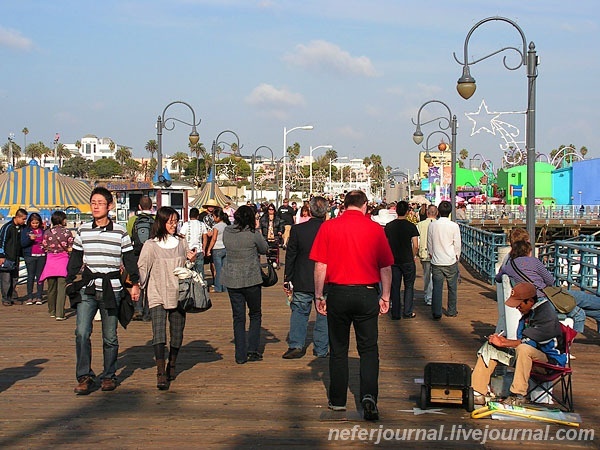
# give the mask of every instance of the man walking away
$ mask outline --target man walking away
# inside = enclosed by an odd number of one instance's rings
[[[440,320],[442,316],[442,303],[443,283],[446,279],[448,290],[448,298],[447,317],[454,317],[458,315],[457,306],[457,288],[459,272],[458,268],[461,252],[461,239],[459,225],[449,219],[452,208],[451,202],[443,201],[438,206],[440,218],[429,225],[427,237],[427,247],[430,254],[433,286],[432,303],[432,315],[434,320]]]
[[[0,231],[0,265],[3,265],[7,261],[14,263],[14,268],[0,271],[0,288],[2,296],[2,302],[3,306],[11,306],[18,301],[18,297],[16,287],[18,282],[20,258],[22,256],[21,239],[21,231],[25,225],[28,213],[25,209],[19,208],[12,220],[3,225]]]
[[[385,233],[395,260],[392,267],[391,304],[391,318],[394,320],[399,320],[403,317],[409,319],[417,316],[413,311],[414,301],[414,283],[416,276],[416,268],[415,261],[418,251],[418,240],[419,234],[415,225],[406,219],[407,214],[409,210],[409,204],[405,201],[400,201],[397,205],[396,210],[398,218],[388,223],[385,227]],[[402,281],[404,279],[404,291],[403,302],[400,301],[400,292]],[[404,303],[403,308],[402,312],[402,303]]]
[[[311,214],[311,218],[305,223],[294,225],[291,229],[285,261],[284,290],[288,296],[293,294],[290,306],[291,310],[289,338],[289,349],[281,356],[285,359],[295,359],[304,356],[308,322],[315,296],[314,271],[315,262],[309,259],[309,254],[318,231],[325,219],[327,213],[328,203],[324,197],[316,196],[311,199],[309,205]],[[328,351],[328,341],[327,320],[326,316],[317,312],[313,334],[314,349],[313,354],[318,357],[327,357]]]
[[[152,199],[146,195],[140,198],[138,207],[140,211],[133,222],[130,235],[132,240],[136,265],[144,243],[150,238],[150,231],[156,217],[152,213]],[[135,311],[132,320],[140,320],[151,321],[148,304],[145,292],[141,292],[140,299],[135,306]]]
[[[344,201],[345,213],[334,220],[326,221],[320,228],[310,253],[310,259],[315,260],[315,292],[317,311],[327,315],[330,350],[329,370],[330,374],[329,399],[329,409],[336,411],[344,411],[346,407],[349,373],[348,366],[348,351],[350,335],[350,326],[354,325],[358,352],[360,356],[360,397],[365,420],[378,420],[379,414],[377,407],[379,363],[378,344],[378,315],[387,313],[389,308],[391,269],[394,259],[382,227],[365,216],[368,202],[365,192],[353,190],[346,195]],[[327,299],[323,295],[325,279],[330,284]],[[378,287],[381,281],[381,293]]]
[[[295,221],[294,219],[296,211],[289,205],[289,198],[284,198],[281,206],[278,207],[277,213],[278,217],[282,220],[284,224],[283,243],[282,249],[286,249],[289,238],[292,225],[294,225]]]
[[[180,232],[186,239],[190,250],[196,250],[196,258],[194,268],[195,271],[203,275],[204,269],[204,254],[203,249],[208,247],[207,235],[208,229],[205,223],[200,218],[200,213],[198,208],[192,207],[189,212],[189,220],[182,225]]]
[[[437,219],[438,211],[436,205],[429,205],[426,210],[426,219],[421,221],[417,225],[417,229],[419,233],[419,251],[418,255],[422,266],[423,272],[424,286],[423,290],[424,294],[424,301],[427,306],[431,306],[432,302],[432,296],[433,286],[431,272],[431,261],[427,245],[427,241],[428,229],[431,222]]]

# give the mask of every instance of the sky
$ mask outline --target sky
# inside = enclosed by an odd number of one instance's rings
[[[308,155],[310,146],[332,145],[340,157],[359,158],[378,153],[384,165],[416,171],[420,148],[411,140],[419,107],[429,100],[442,101],[458,119],[457,147],[501,166],[503,129],[519,134],[514,138],[524,149],[527,69],[509,70],[502,65],[517,66],[520,58],[514,51],[497,54],[470,67],[478,88],[469,101],[459,97],[455,86],[463,71],[453,54],[462,62],[465,40],[471,28],[484,18],[500,15],[516,23],[524,33],[527,45],[533,41],[539,60],[536,94],[536,151],[547,154],[562,144],[588,147],[587,159],[600,157],[595,133],[600,122],[600,56],[600,6],[595,0],[579,0],[575,6],[563,0],[496,1],[374,0],[101,0],[7,0],[0,2],[0,57],[2,62],[0,90],[0,143],[5,144],[10,132],[21,147],[24,143],[23,127],[28,127],[27,143],[42,141],[51,148],[56,132],[62,143],[73,143],[87,134],[111,138],[119,145],[131,147],[135,157],[149,156],[144,144],[156,137],[156,119],[172,101],[185,101],[195,112],[200,140],[208,148],[223,130],[232,130],[239,136],[242,154],[251,155],[259,146],[268,146],[279,159],[283,154],[283,130],[311,124],[313,131],[298,130],[287,133],[287,144],[300,143],[302,155]],[[470,63],[504,47],[524,48],[518,29],[504,21],[490,21],[476,28],[469,38],[468,55]],[[190,127],[177,121],[174,129],[163,131],[163,154],[186,151]],[[444,105],[434,102],[422,109],[421,122],[450,115]],[[173,117],[190,124],[193,114],[185,105],[175,104],[168,107],[164,118]],[[439,128],[437,121],[422,127],[425,138]],[[435,146],[443,135],[434,132],[428,146]],[[233,134],[223,133],[220,140],[233,143]],[[261,148],[257,154],[268,158],[269,151]],[[314,151],[314,158],[325,152],[323,148]]]

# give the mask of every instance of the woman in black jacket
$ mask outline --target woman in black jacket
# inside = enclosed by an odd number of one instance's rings
[[[269,248],[267,255],[267,261],[276,268],[278,268],[279,262],[279,248],[284,230],[284,221],[278,217],[276,213],[275,207],[272,203],[268,205],[267,210],[261,217],[259,222],[262,234],[267,241]]]

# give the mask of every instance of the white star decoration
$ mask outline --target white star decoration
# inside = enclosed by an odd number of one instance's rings
[[[500,119],[504,115],[525,114],[525,111],[505,112],[493,112],[489,111],[488,106],[483,98],[477,111],[470,113],[465,113],[466,117],[473,122],[471,136],[478,134],[481,130],[494,135],[498,133],[504,142],[499,144],[502,152],[510,151],[520,150],[524,147],[525,141],[521,140],[517,141],[516,139],[520,134],[519,128]],[[478,118],[485,124],[478,126],[477,120]],[[489,127],[487,126],[489,120]]]

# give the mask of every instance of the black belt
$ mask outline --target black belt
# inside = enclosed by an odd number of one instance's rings
[[[380,285],[378,283],[370,284],[342,284],[330,283],[328,284],[332,286],[347,287],[369,287],[376,288]]]

